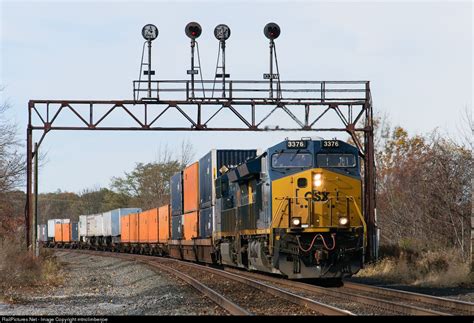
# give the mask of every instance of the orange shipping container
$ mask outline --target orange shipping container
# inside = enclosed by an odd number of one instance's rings
[[[148,231],[148,242],[151,243],[157,243],[159,240],[159,234],[158,236],[159,230],[159,219],[158,215],[159,213],[158,208],[154,208],[156,209],[149,210],[148,213],[148,226],[149,224]]]
[[[199,171],[199,166],[198,162],[197,162],[184,169],[183,173],[183,179],[184,201],[184,213],[192,212],[198,210],[199,206],[199,183],[198,179]]]
[[[135,243],[138,242],[138,228],[139,226],[138,213],[132,213],[129,215],[130,221],[130,231],[129,235],[130,241],[131,243]]]
[[[198,237],[198,211],[186,214],[183,215],[184,239],[185,240],[190,240],[194,238]]]
[[[57,242],[62,242],[62,224],[60,223],[55,223],[55,227],[54,240]]]
[[[128,214],[124,216],[121,216],[121,242],[130,242],[130,221],[129,214]]]
[[[162,243],[166,243],[167,241],[170,237],[170,205],[166,205],[159,208],[159,219],[158,223],[159,225],[159,242]]]
[[[149,211],[146,211],[138,213],[138,242],[140,243],[144,243],[148,242],[148,226],[149,228],[148,221],[149,221],[148,217]]]
[[[65,242],[71,242],[71,223],[67,223],[65,224],[61,224],[62,228],[62,241]]]

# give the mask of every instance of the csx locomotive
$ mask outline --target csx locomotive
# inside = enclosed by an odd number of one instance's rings
[[[56,239],[49,245],[109,249],[125,252],[136,252],[162,255],[194,261],[218,264],[283,275],[290,279],[321,278],[340,278],[352,276],[362,267],[366,242],[367,231],[362,212],[361,197],[362,187],[359,156],[357,148],[341,140],[314,140],[306,138],[299,140],[285,140],[263,151],[213,150],[199,161],[173,177],[171,181],[171,204],[153,210],[120,215],[120,236],[90,239],[92,234],[88,228],[90,216],[82,216],[79,225],[79,242]],[[90,241],[103,241],[99,245]]]
[[[267,149],[263,154],[238,166],[218,178],[216,187],[217,211],[221,213],[222,230],[215,233],[214,240],[221,263],[267,272],[282,274],[291,279],[310,278],[338,278],[356,273],[362,267],[365,238],[365,225],[361,210],[361,186],[360,167],[357,148],[339,140],[287,140]]]

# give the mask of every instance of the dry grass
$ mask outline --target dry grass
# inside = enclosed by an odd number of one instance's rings
[[[367,277],[389,282],[405,284],[416,286],[431,287],[474,287],[474,276],[470,269],[470,263],[461,259],[456,250],[440,250],[436,251],[428,250],[415,251],[412,249],[402,247],[392,246],[381,250],[384,254],[382,258],[377,262],[369,265],[358,273],[357,277]]]
[[[56,258],[50,250],[43,250],[38,258],[32,256],[32,254],[26,251],[24,245],[16,239],[7,238],[0,241],[0,295],[9,295],[13,292],[26,288],[32,288],[50,286],[56,286],[62,283],[62,275],[60,275],[60,265]]]

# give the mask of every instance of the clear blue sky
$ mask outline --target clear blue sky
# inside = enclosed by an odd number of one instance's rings
[[[262,34],[263,26],[270,21],[277,22],[283,31],[277,41],[281,77],[285,80],[371,80],[375,111],[390,114],[392,123],[403,125],[411,134],[425,133],[436,127],[455,133],[463,109],[472,107],[472,2],[401,2],[284,2],[280,1],[146,2],[85,1],[81,2],[3,1],[1,5],[1,51],[0,84],[6,87],[1,96],[13,106],[8,115],[19,125],[19,136],[24,139],[27,120],[27,102],[31,99],[128,99],[132,97],[132,80],[137,78],[143,40],[140,33],[143,25],[149,22],[157,25],[160,31],[158,39],[154,42],[154,66],[160,79],[184,79],[189,65],[189,41],[184,34],[184,26],[191,21],[198,21],[203,28],[200,44],[204,76],[209,79],[214,71],[217,51],[217,42],[213,35],[213,28],[220,23],[228,24],[233,32],[227,46],[227,68],[233,79],[260,79],[268,65],[268,42]],[[165,145],[172,149],[186,138],[193,144],[197,159],[213,148],[264,148],[289,136],[298,138],[302,133],[277,133],[105,132],[50,132],[41,148],[48,153],[48,159],[40,174],[40,192],[60,190],[77,191],[87,187],[109,186],[110,178],[131,170],[137,162],[152,162]]]

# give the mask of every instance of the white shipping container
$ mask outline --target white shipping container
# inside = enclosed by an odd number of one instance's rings
[[[41,242],[45,242],[48,240],[47,235],[47,225],[45,224],[40,224],[42,225],[37,225],[37,240]]]
[[[95,236],[103,236],[104,234],[104,225],[103,216],[102,214],[98,214],[95,216],[96,220],[96,229]]]
[[[87,218],[87,236],[90,237],[95,236],[97,231],[96,216],[94,215],[88,215]]]
[[[78,227],[79,235],[80,237],[84,237],[87,236],[87,215],[80,215],[79,218],[79,222]]]
[[[103,232],[102,230],[103,236],[112,236],[112,224],[113,220],[112,218],[112,214],[109,210],[109,212],[102,213],[102,218]]]

